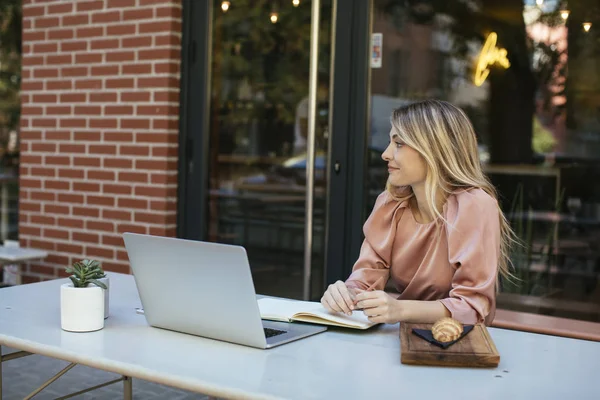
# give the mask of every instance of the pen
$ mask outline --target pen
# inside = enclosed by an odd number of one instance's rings
[[[380,281],[381,281],[385,278],[383,276],[378,279],[364,291],[371,291],[375,288],[374,287],[378,285]],[[362,309],[357,309],[359,308],[353,310],[357,311],[362,311]],[[354,299],[354,304],[356,304],[356,302]]]

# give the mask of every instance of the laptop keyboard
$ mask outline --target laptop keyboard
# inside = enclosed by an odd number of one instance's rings
[[[266,338],[271,338],[269,337],[277,336],[288,332],[286,331],[268,328],[263,328],[265,333]]]

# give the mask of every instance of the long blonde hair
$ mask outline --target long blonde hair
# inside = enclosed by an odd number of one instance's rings
[[[394,110],[391,117],[391,123],[400,140],[418,152],[424,159],[428,168],[425,184],[426,200],[430,210],[434,212],[438,223],[445,219],[436,205],[438,189],[443,194],[444,200],[452,193],[459,189],[480,188],[497,200],[497,191],[482,171],[479,159],[476,136],[472,125],[466,114],[459,108],[447,102],[438,100],[426,100],[407,105]],[[511,265],[510,252],[512,245],[519,242],[499,206],[501,244],[498,265],[499,273],[509,280],[514,277],[510,270]],[[407,201],[415,195],[410,188],[392,186],[388,180],[386,189],[396,201]]]

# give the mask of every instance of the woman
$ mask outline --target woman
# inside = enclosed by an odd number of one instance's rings
[[[476,137],[471,123],[462,110],[444,101],[427,100],[402,107],[394,111],[391,120],[390,143],[382,155],[388,166],[389,176],[385,191],[379,195],[371,214],[364,225],[364,240],[359,257],[349,278],[330,285],[320,301],[327,310],[348,313],[361,308],[372,322],[395,323],[401,321],[431,323],[441,318],[450,316],[465,324],[483,323],[490,325],[495,315],[495,297],[498,273],[510,278],[508,251],[515,237],[497,203],[495,190],[482,171],[479,160]],[[401,295],[397,299],[383,291],[389,279]]]

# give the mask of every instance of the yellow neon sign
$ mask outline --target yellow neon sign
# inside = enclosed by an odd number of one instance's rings
[[[476,69],[474,77],[474,82],[476,86],[480,86],[483,84],[490,72],[488,67],[494,64],[498,64],[507,70],[511,65],[507,57],[507,49],[496,47],[497,39],[497,35],[495,32],[491,32],[486,39],[477,60]]]

